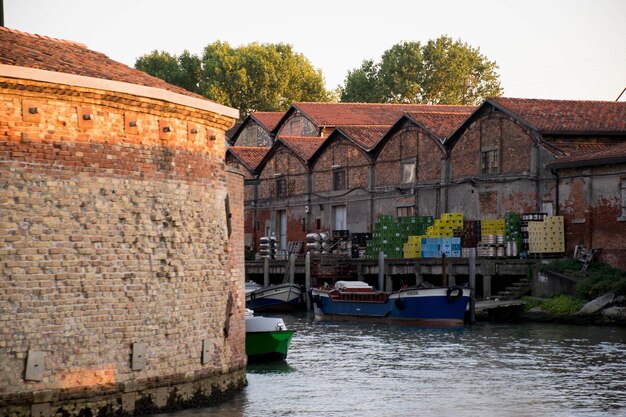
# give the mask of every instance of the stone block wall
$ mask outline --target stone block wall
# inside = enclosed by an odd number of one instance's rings
[[[243,177],[224,170],[224,132],[234,120],[217,114],[167,102],[118,93],[32,81],[0,78],[0,319],[0,415],[78,415],[88,410],[95,415],[147,412],[193,404],[206,404],[245,385],[245,333],[243,283]],[[38,357],[37,373],[26,372]],[[230,219],[224,202],[228,193]]]

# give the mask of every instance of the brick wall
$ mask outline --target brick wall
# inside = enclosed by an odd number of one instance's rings
[[[272,139],[269,134],[264,128],[260,126],[255,122],[251,121],[242,131],[239,135],[236,142],[235,146],[272,146]]]
[[[567,254],[573,256],[575,245],[582,244],[589,248],[598,249],[598,259],[615,267],[626,271],[626,222],[621,216],[620,186],[621,178],[626,170],[626,166],[622,164],[608,167],[569,169],[560,170],[559,174],[562,178],[560,182],[560,214],[564,216],[566,249]]]
[[[232,124],[232,118],[156,100],[75,87],[0,78],[0,199],[3,205],[0,214],[0,304],[0,409],[19,415],[29,415],[31,403],[44,416],[58,409],[75,416],[84,408],[105,406],[132,411],[140,404],[149,412],[167,404],[168,387],[183,386],[180,399],[184,404],[195,392],[207,397],[227,390],[245,383],[243,272],[243,246],[232,242],[242,237],[243,202],[241,176],[224,171],[224,130]],[[44,371],[38,380],[24,380],[24,368],[29,350],[44,353]],[[130,360],[132,343],[145,343],[146,368],[132,371]],[[225,200],[228,191],[231,210],[232,238],[227,238]],[[202,364],[203,342],[207,354]]]
[[[552,201],[553,186],[547,181],[538,182],[531,175],[540,173],[537,167],[544,164],[550,156],[547,152],[541,154],[542,161],[533,158],[535,142],[528,132],[518,124],[497,110],[477,119],[464,133],[451,150],[449,159],[452,185],[447,188],[448,203],[447,210],[464,212],[467,219],[497,218],[510,211],[522,213],[536,211],[541,203],[540,199],[546,198]],[[498,150],[498,172],[489,174],[481,172],[481,153],[485,150]]]
[[[369,160],[360,149],[352,143],[344,139],[337,139],[327,146],[316,161],[312,171],[313,192],[333,192],[333,166],[338,166],[346,170],[346,189],[340,192],[343,193],[350,189],[357,188],[369,188]]]

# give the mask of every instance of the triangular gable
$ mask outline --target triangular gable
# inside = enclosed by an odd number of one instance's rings
[[[283,137],[277,139],[257,167],[257,171],[261,172],[269,160],[275,155],[277,151],[283,148],[287,149],[291,152],[301,161],[304,166],[309,166],[309,161],[317,149],[321,146],[325,139],[318,137]]]
[[[371,159],[369,153],[374,146],[376,145],[389,129],[389,126],[343,126],[334,129],[331,133],[312,156],[309,163],[313,164],[316,161],[326,148],[336,141],[342,139],[346,139],[352,143],[364,153],[367,157]]]
[[[540,143],[545,146],[543,135],[575,135],[579,136],[616,135],[626,135],[626,103],[617,102],[527,99],[507,98],[489,98],[477,109],[467,119],[450,137],[445,143],[452,148],[469,127],[478,119],[492,111],[499,111],[509,116],[523,127]],[[554,152],[548,144],[547,149]]]
[[[232,146],[227,149],[227,154],[229,153],[236,159],[253,175],[257,173],[256,170],[263,159],[270,149],[270,147],[242,147]]]
[[[307,102],[298,102],[293,104],[276,126],[272,133],[277,135],[283,125],[294,113],[299,112],[311,122],[319,130],[323,128],[333,128],[343,126],[391,126],[404,113],[410,111],[456,112],[467,113],[469,106],[453,105],[398,104],[366,103]]]

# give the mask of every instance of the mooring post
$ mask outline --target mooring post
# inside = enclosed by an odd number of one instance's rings
[[[289,259],[289,283],[292,284],[295,282],[295,267],[296,255],[294,254],[290,254]]]
[[[384,252],[380,251],[379,253],[378,260],[378,288],[380,291],[384,291],[385,273],[385,261]]]
[[[267,258],[264,258],[263,275],[264,279],[263,280],[263,286],[265,287],[269,287],[270,283],[269,274],[269,257],[265,257]]]
[[[475,323],[475,296],[476,274],[476,248],[469,248],[469,274],[470,296],[469,304],[470,308],[470,323],[473,324]]]
[[[446,266],[446,255],[444,254],[441,255],[442,267],[442,286],[446,287],[448,286],[448,282]]]
[[[306,305],[307,311],[310,311],[312,306],[310,296],[311,284],[310,261],[310,252],[307,252],[305,258],[305,289],[306,295],[305,293]]]

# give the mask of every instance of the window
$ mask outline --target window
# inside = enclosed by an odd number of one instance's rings
[[[287,196],[287,179],[283,177],[276,179],[276,194],[278,197],[282,197]]]
[[[416,168],[416,163],[414,159],[412,160],[403,161],[401,164],[402,173],[401,171],[402,184],[406,184],[415,182],[416,178],[415,172]]]
[[[492,149],[494,150],[481,151],[481,174],[491,174],[500,172],[499,165],[499,149]]]
[[[334,191],[341,190],[345,190],[346,188],[346,173],[345,169],[339,169],[333,171],[333,189]]]
[[[397,207],[397,217],[407,217],[414,216],[415,214],[415,207],[413,206],[406,206],[402,207]]]

